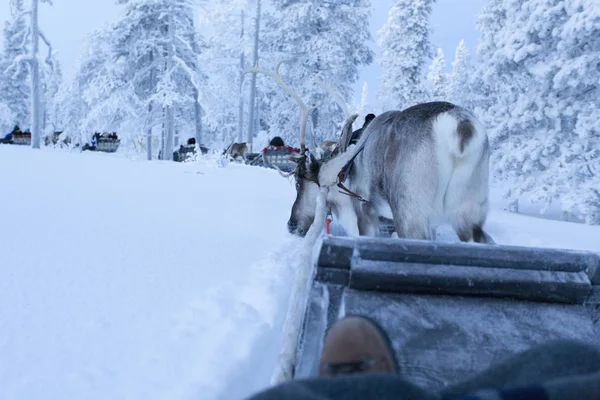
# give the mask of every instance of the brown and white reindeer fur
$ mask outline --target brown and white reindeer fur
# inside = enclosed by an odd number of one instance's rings
[[[350,236],[374,236],[378,231],[379,217],[392,219],[399,238],[434,239],[434,226],[447,221],[451,224],[462,241],[486,242],[487,237],[482,228],[488,212],[489,148],[486,132],[474,115],[458,106],[443,101],[416,105],[402,111],[388,111],[376,117],[366,129],[358,144],[348,147],[354,115],[347,122],[340,140],[339,153],[322,163],[313,157],[306,157],[296,172],[298,193],[287,225],[291,233],[304,235],[314,220],[314,207],[319,186],[330,187],[327,203],[336,218]],[[349,191],[367,200],[360,201],[337,188],[338,173],[356,155],[344,182]]]
[[[248,151],[248,146],[246,142],[242,142],[244,143],[233,143],[230,147],[228,153],[233,159],[238,159],[240,158],[244,160],[246,159],[246,154]]]

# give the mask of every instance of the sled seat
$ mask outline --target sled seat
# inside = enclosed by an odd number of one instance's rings
[[[296,164],[290,158],[294,156],[298,156],[300,153],[297,151],[290,151],[288,147],[283,147],[279,149],[267,149],[263,151],[262,155],[263,161],[263,165],[270,168],[274,168],[276,166],[284,172],[291,172],[296,168]]]
[[[344,315],[355,314],[367,315],[379,322],[389,334],[404,377],[425,388],[436,390],[478,372],[514,353],[553,339],[578,339],[600,345],[600,258],[596,253],[582,251],[382,238],[357,238],[327,236],[319,241],[315,250],[314,273],[298,346],[294,378],[315,377],[318,372],[318,361],[325,332],[332,323]]]
[[[120,140],[108,139],[99,139],[97,142],[96,146],[96,150],[98,151],[111,153],[116,152],[120,144]]]
[[[25,134],[13,134],[12,137],[12,144],[17,145],[31,145],[31,135],[32,134],[29,133]]]
[[[189,145],[181,146],[178,150],[173,153],[173,161],[178,162],[184,162],[192,159],[196,154],[196,145],[194,144]],[[202,155],[208,154],[209,149],[201,145],[200,144],[199,148]]]

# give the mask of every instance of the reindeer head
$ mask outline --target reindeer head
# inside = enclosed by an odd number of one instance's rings
[[[334,152],[326,160],[321,161],[310,152],[306,146],[306,125],[310,114],[317,106],[309,107],[305,104],[297,93],[283,81],[279,72],[281,65],[288,60],[284,60],[278,63],[274,71],[268,71],[255,67],[247,69],[245,73],[261,73],[272,77],[279,86],[295,100],[300,107],[301,114],[300,121],[300,138],[301,156],[293,160],[297,163],[295,170],[289,173],[278,172],[283,176],[287,177],[294,175],[297,193],[287,225],[290,233],[304,236],[314,221],[316,210],[316,204],[319,188],[323,183],[319,179],[323,165],[334,159],[337,155],[346,151],[352,135],[352,122],[356,119],[357,115],[348,118],[344,127],[340,141]],[[347,117],[348,114],[347,107],[340,95],[318,79],[317,84],[331,95]],[[326,184],[331,184],[330,179]],[[313,137],[313,145],[316,146]]]
[[[293,204],[290,217],[287,224],[289,232],[300,236],[304,236],[314,221],[316,209],[316,202],[319,191],[320,185],[333,185],[336,177],[342,166],[336,161],[343,161],[342,154],[346,152],[352,136],[352,124],[358,115],[352,115],[345,123],[338,145],[330,156],[326,159],[322,161],[317,159],[308,149],[304,148],[301,157],[296,160],[297,166],[293,173],[295,179],[297,195]]]
[[[319,190],[319,181],[318,179],[322,161],[318,160],[310,151],[305,150],[299,158],[295,160],[298,164],[293,172],[297,194],[291,210],[291,215],[287,223],[289,232],[300,236],[304,236],[314,221],[316,206],[316,200]]]

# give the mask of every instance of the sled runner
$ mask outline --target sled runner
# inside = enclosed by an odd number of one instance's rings
[[[518,351],[552,339],[577,339],[600,344],[600,257],[594,253],[581,251],[398,239],[326,236],[316,244],[313,275],[297,350],[294,378],[314,377],[318,373],[318,361],[325,332],[334,321],[344,315],[359,314],[371,316],[388,331],[401,366],[402,375],[419,385],[436,390],[451,382],[459,381]]]

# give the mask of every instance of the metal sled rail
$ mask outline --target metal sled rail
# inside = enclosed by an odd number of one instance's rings
[[[308,377],[317,375],[319,355],[326,330],[339,317],[350,314],[364,314],[376,319],[388,331],[400,362],[403,375],[425,387],[436,389],[483,369],[490,363],[530,346],[547,340],[573,338],[595,342],[600,342],[600,257],[592,252],[566,250],[376,238],[353,238],[329,236],[317,244],[313,279],[298,349],[295,377]]]

